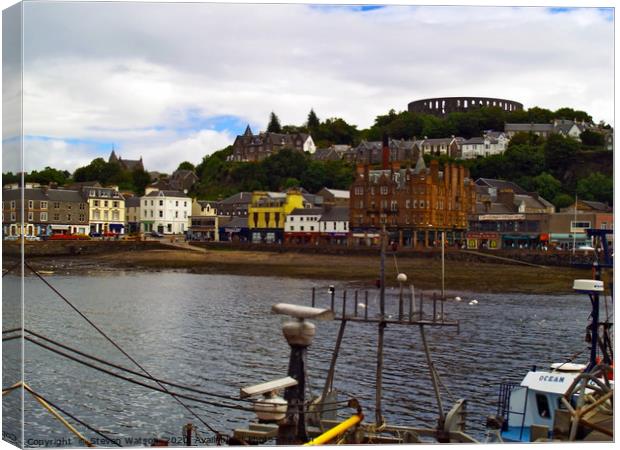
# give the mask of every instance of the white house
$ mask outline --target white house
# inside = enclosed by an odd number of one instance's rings
[[[285,242],[292,243],[314,243],[318,241],[319,233],[319,222],[323,210],[320,208],[296,208],[289,213],[286,217],[285,222],[284,236]]]
[[[186,193],[178,191],[162,190],[155,190],[147,189],[146,194],[140,198],[140,230],[144,232],[155,231],[164,234],[183,234],[188,230],[190,223],[190,219],[192,208],[192,200]]]
[[[327,209],[323,213],[319,221],[319,227],[321,235],[321,240],[327,243],[346,244],[349,231],[349,207],[345,206],[335,206]]]
[[[464,141],[461,145],[461,159],[473,159],[479,157],[485,157],[505,153],[509,139],[504,133],[496,132],[488,132],[482,137],[475,137]]]

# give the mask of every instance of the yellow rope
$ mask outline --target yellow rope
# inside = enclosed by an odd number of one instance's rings
[[[94,445],[67,421],[54,409],[46,402],[35,392],[25,383],[23,383],[24,388],[33,396],[38,403],[39,403],[47,410],[68,429],[74,434],[89,447],[94,447]]]
[[[8,394],[12,392],[18,388],[22,386],[22,381],[20,381],[18,382],[6,389],[2,391],[2,395],[3,397]]]

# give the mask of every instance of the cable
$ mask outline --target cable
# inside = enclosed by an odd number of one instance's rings
[[[3,330],[2,333],[3,334],[11,333],[17,331],[21,331],[22,329],[20,326],[19,328],[15,328],[6,330]]]
[[[29,270],[55,293],[69,306],[94,328],[116,348],[154,381],[154,378],[147,370],[124,350],[102,330],[95,324],[54,287],[35,270],[26,262],[24,264]],[[221,439],[221,433],[212,427],[188,406],[175,396],[172,396],[175,400],[211,431],[216,434],[219,443]],[[156,382],[161,388],[163,392],[170,394],[163,384]]]
[[[102,437],[111,443],[119,447],[123,447],[117,441],[107,436],[100,431],[91,426],[84,422],[46,398],[41,395],[30,388],[29,390],[34,396],[38,397],[47,403],[51,406],[91,431]]]
[[[4,342],[10,341],[16,339],[21,338],[23,336],[20,332],[20,334],[13,336],[3,337],[2,340]]]

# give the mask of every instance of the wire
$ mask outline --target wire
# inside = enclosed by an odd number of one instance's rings
[[[20,338],[23,336],[20,332],[20,334],[13,336],[3,337],[2,340],[4,342],[9,341]]]
[[[155,380],[153,376],[137,361],[124,350],[111,338],[76,307],[63,295],[26,262],[24,264],[29,270],[55,293],[69,306],[116,348],[147,375],[153,380]],[[188,406],[175,396],[172,396],[175,400],[218,437],[218,442],[220,438],[221,433],[210,425]],[[161,388],[163,392],[170,394],[167,388],[162,384],[156,381],[156,382]]]
[[[28,329],[25,329],[26,332],[40,339],[89,359],[96,361],[100,363],[114,368],[143,378],[150,379],[145,375],[127,368],[77,350],[59,342]],[[162,379],[151,379],[154,381],[181,389],[186,390],[207,396],[209,396],[231,401],[244,402],[250,402],[253,404],[270,404],[269,402],[265,402],[248,399],[242,399],[235,397],[222,394],[218,394],[180,384]],[[325,402],[325,405],[332,405],[348,403],[348,400],[341,400],[343,401]],[[305,404],[310,405],[312,401],[309,401]]]
[[[23,328],[19,327],[17,328],[16,328],[5,330],[2,331],[2,334],[6,334],[11,333],[17,331],[21,331],[22,329]]]
[[[57,405],[37,392],[36,393],[31,387],[29,390],[34,396],[38,397],[47,403],[51,406],[91,431],[102,437],[111,443],[119,447],[122,447],[118,441],[118,440],[113,439],[81,420]]]

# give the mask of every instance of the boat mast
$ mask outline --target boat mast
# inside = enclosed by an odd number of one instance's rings
[[[380,319],[378,325],[377,361],[376,370],[376,400],[375,417],[376,425],[380,427],[384,422],[381,409],[382,382],[384,334],[386,325],[385,318],[385,263],[386,241],[386,230],[384,224],[381,234],[380,269]]]

